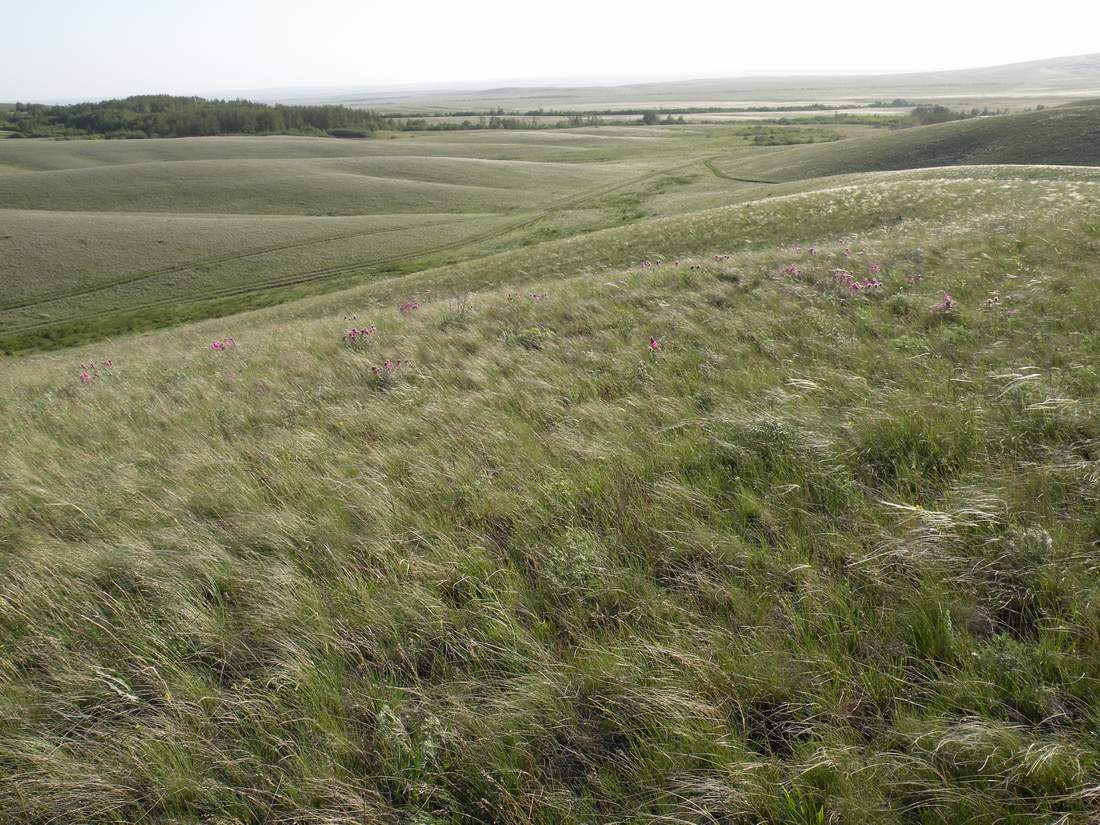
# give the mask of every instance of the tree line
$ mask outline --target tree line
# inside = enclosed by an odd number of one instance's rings
[[[391,128],[387,119],[371,111],[333,105],[319,106],[270,105],[243,100],[219,100],[161,95],[143,95],[97,102],[62,105],[17,103],[12,111],[0,114],[0,128],[24,137],[76,137],[99,136],[111,138],[183,137],[250,134],[298,134],[327,135],[342,131],[347,136],[364,136],[374,130]]]
[[[40,138],[162,138],[230,135],[258,135],[287,134],[361,138],[377,131],[444,131],[470,129],[526,129],[567,128],[602,125],[603,119],[590,113],[570,113],[556,121],[503,115],[502,110],[489,115],[476,114],[462,121],[378,113],[339,105],[270,105],[244,100],[220,100],[162,95],[144,95],[103,101],[65,105],[17,103],[12,111],[0,111],[0,130],[12,132],[15,137]]]
[[[481,129],[552,129],[602,126],[604,121],[601,117],[594,115],[574,113],[555,121],[535,117],[529,118],[496,114],[488,115],[477,115],[475,120],[468,117],[461,121],[455,120],[456,115],[424,117],[387,115],[391,129],[414,131],[447,131]]]
[[[976,107],[969,110],[953,110],[941,105],[921,105],[914,108],[911,113],[910,118],[919,125],[926,125],[1000,114],[1005,114],[1008,110],[992,110],[988,108],[980,109]]]
[[[368,137],[375,131],[443,131],[477,129],[551,129],[601,126],[605,115],[641,114],[638,122],[649,125],[685,122],[681,112],[699,114],[710,112],[814,110],[830,111],[833,107],[816,104],[799,107],[762,107],[735,109],[725,107],[589,112],[535,109],[522,116],[499,108],[485,113],[451,113],[447,116],[417,117],[406,114],[386,114],[339,105],[271,105],[244,100],[222,100],[162,95],[144,95],[103,101],[65,105],[17,103],[12,111],[0,111],[0,131],[10,132],[16,137],[74,138],[89,137],[120,138],[159,138],[234,135],[292,134],[354,138]],[[833,114],[833,122],[861,122],[893,127],[934,123],[992,114],[990,110],[955,111],[940,105],[917,105],[907,117],[886,118]],[[915,105],[899,99],[871,105],[899,107]],[[808,118],[776,120],[780,125],[816,122]]]

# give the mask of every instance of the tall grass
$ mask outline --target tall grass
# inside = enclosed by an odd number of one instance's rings
[[[613,268],[617,247],[570,272],[565,255],[601,238],[562,244],[521,271],[513,254],[288,307],[89,348],[3,362],[0,435],[0,821],[35,823],[548,823],[1086,822],[1096,814],[1100,659],[1097,489],[1099,445],[1094,209],[1062,183],[1060,206],[982,200],[982,183],[928,185],[975,207],[947,221],[893,225],[890,190],[871,187],[745,211],[740,250],[718,263],[708,254],[737,248],[726,218],[705,215],[679,243],[696,257],[646,270]],[[614,239],[638,254],[675,254],[677,238],[661,222]],[[852,296],[837,288],[830,270],[882,264],[886,287]],[[352,316],[379,329],[364,347],[342,342]],[[81,385],[79,362],[111,358],[114,366]],[[945,290],[959,303],[950,314],[929,315]],[[240,346],[213,352],[209,341],[229,334]],[[398,291],[425,306],[397,312]],[[807,203],[845,216],[819,221]]]

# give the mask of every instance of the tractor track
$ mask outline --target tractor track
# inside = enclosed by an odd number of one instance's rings
[[[769,185],[779,185],[780,182],[732,176],[720,170],[715,166],[714,162],[717,158],[710,158],[703,161],[704,165],[717,177],[733,181],[747,183]]]
[[[26,301],[14,304],[0,305],[0,312],[43,306],[50,303],[89,295],[121,286],[125,286],[169,274],[208,267],[267,254],[321,244],[414,229],[429,228],[457,223],[461,218],[407,226],[339,234],[307,240],[256,248],[240,253],[194,260],[157,269],[140,272],[109,283],[102,284],[83,290],[78,290],[33,301]]]

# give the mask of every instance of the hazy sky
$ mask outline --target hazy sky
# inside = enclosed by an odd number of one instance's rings
[[[643,79],[770,74],[877,72],[969,67],[1100,51],[1100,3],[1086,0],[1019,3],[1012,0],[930,0],[901,4],[847,0],[828,2],[685,0],[606,2],[602,0],[447,0],[97,0],[3,0],[0,22],[4,55],[0,64],[0,100],[92,98],[137,93],[210,93],[267,88],[334,86],[372,88],[396,85],[556,78]]]

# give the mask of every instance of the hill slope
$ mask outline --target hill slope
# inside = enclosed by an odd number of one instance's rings
[[[1100,174],[1088,170],[970,169],[844,177],[826,188],[606,230],[253,313],[84,349],[4,361],[0,382],[0,821],[119,823],[637,823],[1086,821],[1095,811],[1100,755],[1100,577],[1095,562],[1100,437],[1096,257],[1100,247]],[[837,268],[884,284],[853,291]],[[349,345],[346,330],[377,327]]]
[[[754,150],[745,134],[725,128],[655,129],[608,128],[554,132],[467,133],[453,140],[430,138],[366,141],[231,138],[97,142],[9,141],[0,144],[0,267],[0,352],[57,346],[128,331],[235,312],[390,274],[633,221],[652,213],[691,210],[728,200],[745,185],[714,176],[697,159]],[[669,189],[685,194],[677,203],[661,196]]]
[[[1100,165],[1100,102],[1086,102],[1033,112],[971,119],[855,138],[828,146],[799,146],[778,150],[758,158],[749,158],[718,166],[729,173],[768,180],[787,181],[846,173],[971,164],[1035,164]]]

